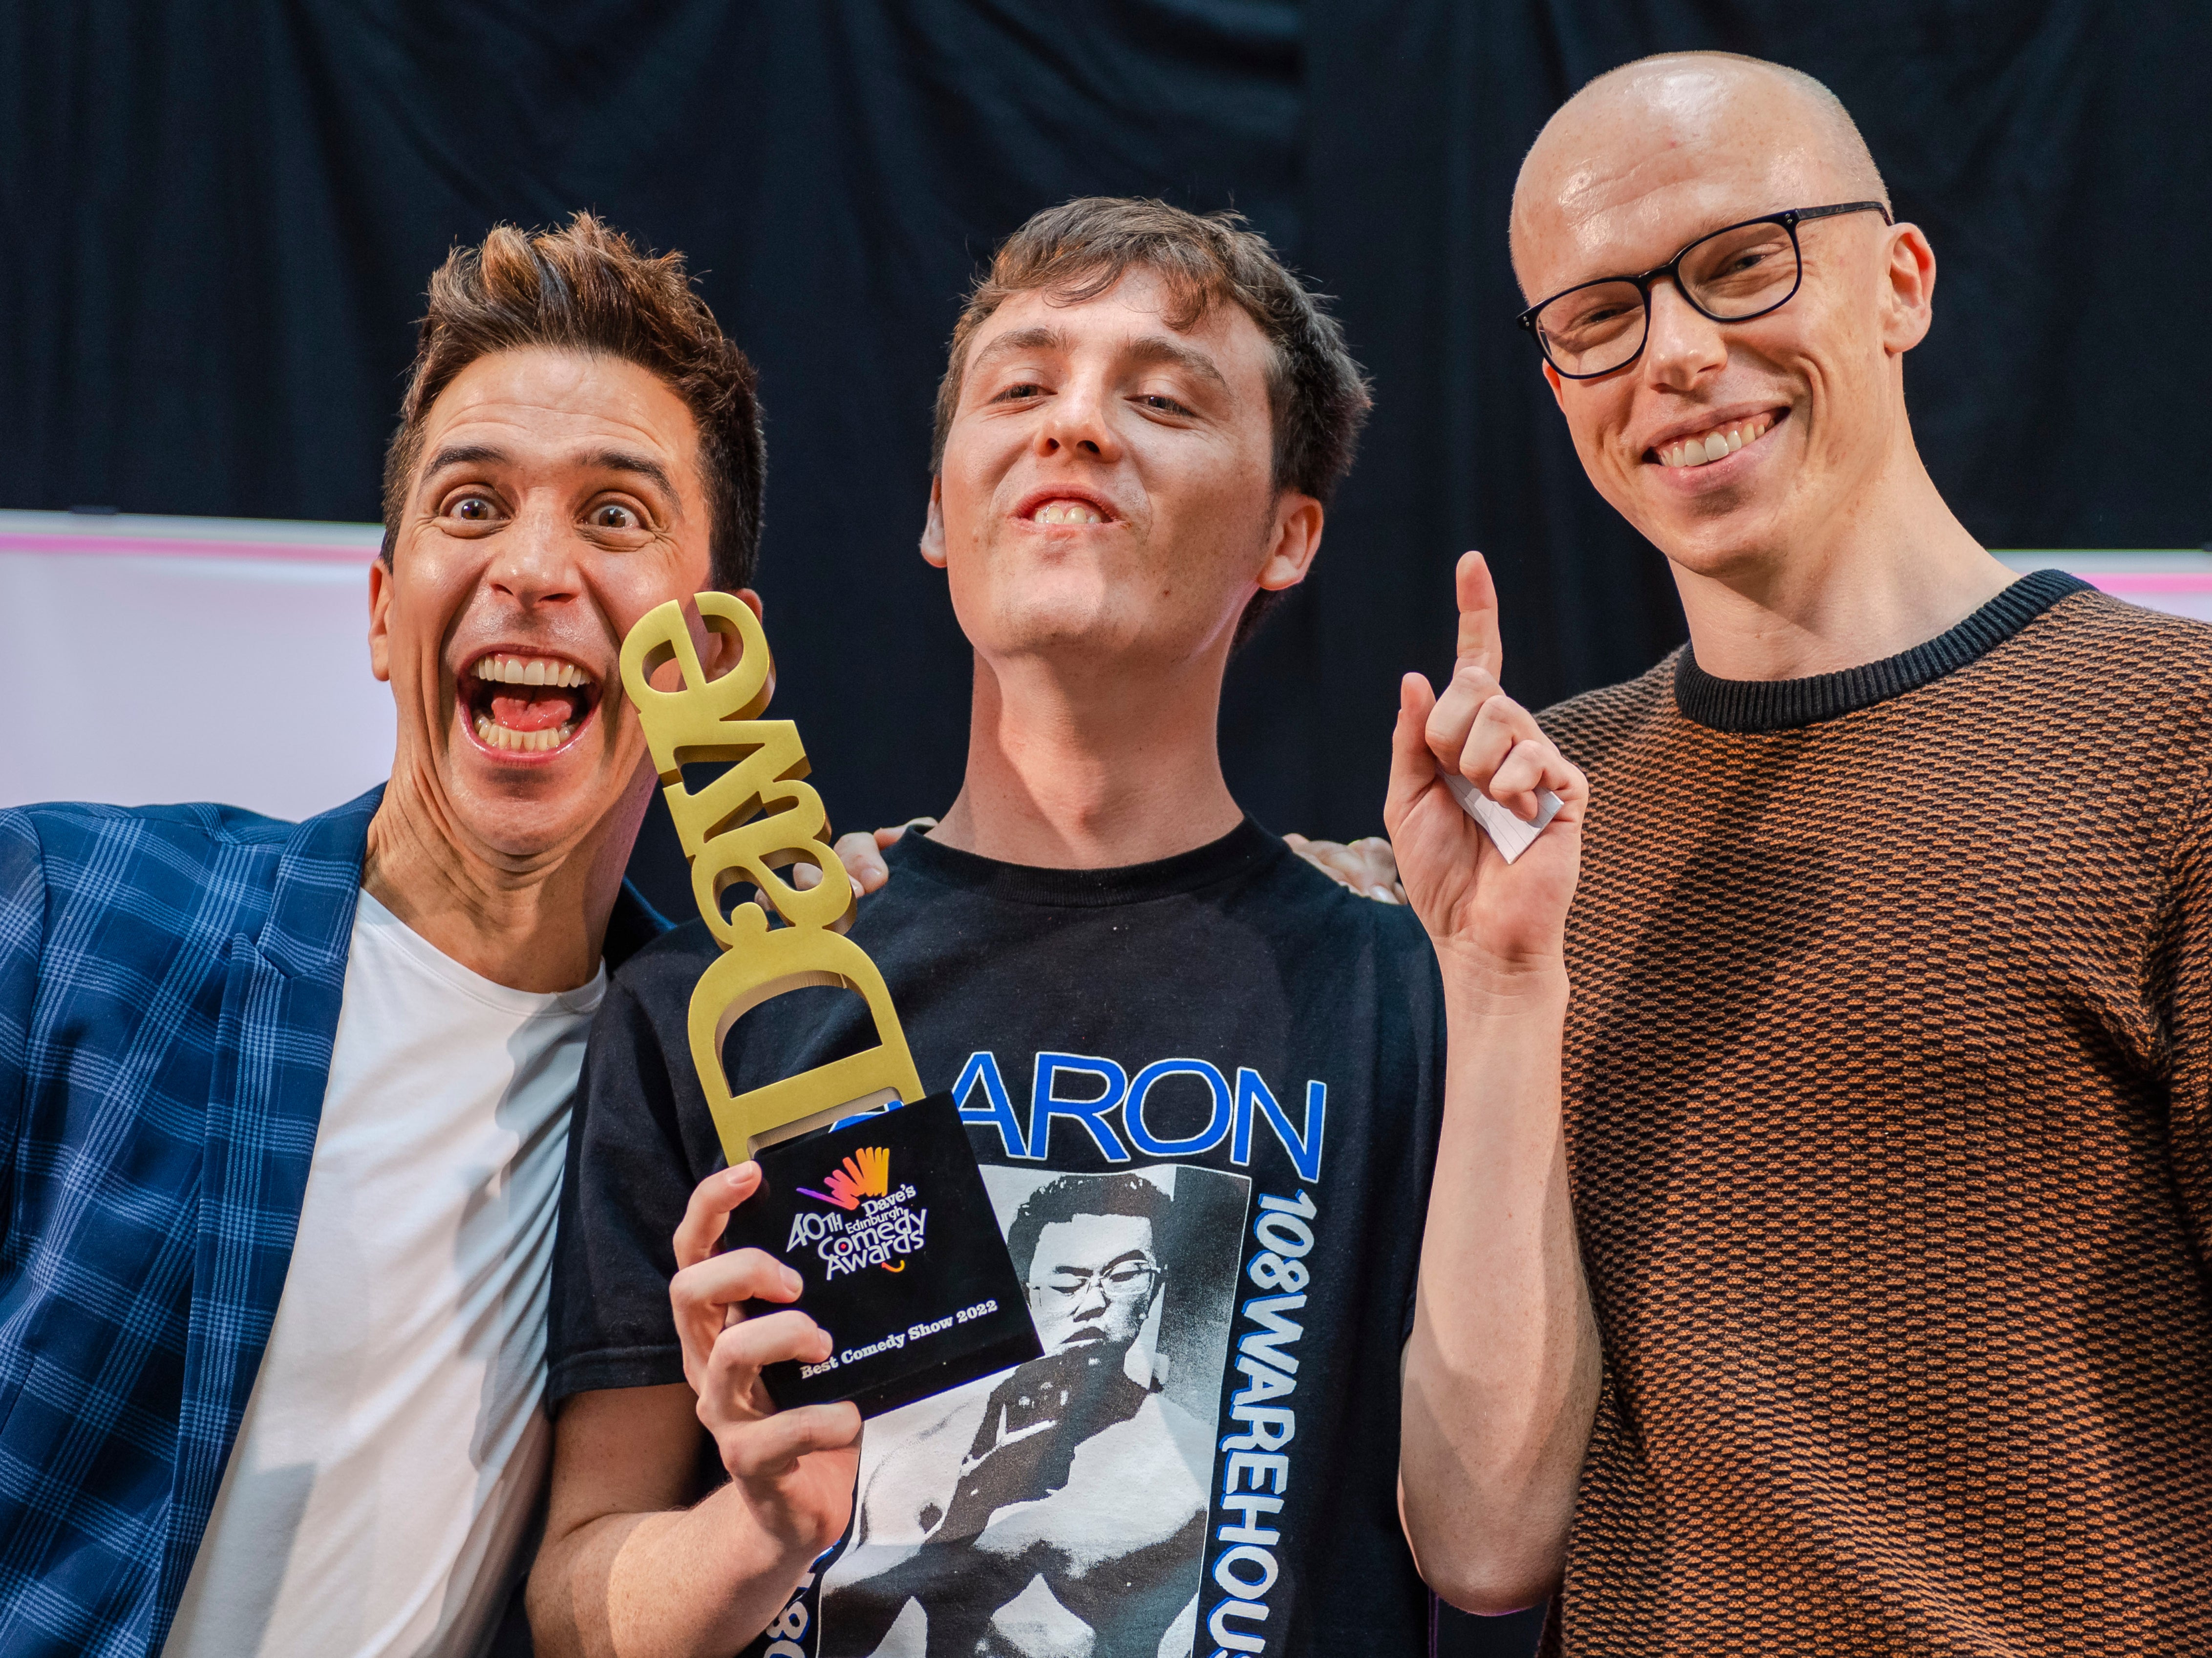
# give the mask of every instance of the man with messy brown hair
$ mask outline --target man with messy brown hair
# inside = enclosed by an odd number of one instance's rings
[[[0,1370],[0,1649],[17,1654],[371,1654],[480,1650],[507,1603],[549,1455],[541,1345],[554,1214],[585,1030],[615,964],[663,926],[623,884],[623,871],[654,778],[616,668],[622,637],[646,610],[708,586],[745,592],[757,558],[763,459],[751,368],[693,291],[678,255],[649,256],[586,215],[547,234],[500,228],[437,271],[387,471],[384,554],[369,569],[368,666],[394,693],[399,735],[389,783],[296,826],[225,807],[44,805],[0,813],[0,1122],[8,1143]]]
[[[1271,349],[1264,364],[1274,482],[1326,500],[1351,467],[1370,403],[1365,381],[1347,351],[1340,329],[1305,288],[1286,272],[1261,239],[1238,230],[1236,215],[1196,217],[1155,201],[1079,198],[1038,215],[1004,245],[963,308],[935,403],[931,473],[939,474],[975,337],[1005,303],[1022,294],[1049,292],[1063,304],[1083,304],[1109,290],[1133,265],[1159,271],[1167,294],[1160,320],[1172,331],[1187,331],[1212,306],[1231,302],[1255,321]],[[1287,589],[1262,586],[1254,592],[1240,618],[1233,645],[1241,645]]]
[[[551,1509],[531,1596],[541,1648],[564,1652],[794,1655],[1416,1652],[1426,1643],[1428,1605],[1395,1518],[1398,1363],[1412,1305],[1418,1229],[1443,1104],[1444,1025],[1436,957],[1413,914],[1352,896],[1244,816],[1224,782],[1215,729],[1224,665],[1256,606],[1304,579],[1368,399],[1335,324],[1262,240],[1231,216],[1091,197],[1038,214],[1003,246],[960,322],[943,388],[921,556],[944,574],[974,661],[970,736],[963,786],[936,828],[896,841],[853,927],[896,997],[924,1085],[955,1095],[1047,1352],[1030,1365],[861,1422],[849,1403],[774,1412],[758,1379],[765,1363],[826,1359],[836,1341],[796,1309],[735,1317],[746,1302],[790,1302],[798,1286],[761,1251],[717,1253],[728,1217],[758,1186],[755,1164],[726,1169],[684,1032],[690,992],[716,947],[702,926],[677,928],[615,975],[581,1084],[549,1340],[558,1430]],[[739,1090],[812,1068],[859,1037],[852,1013],[781,999],[749,1013],[724,1052]],[[1545,1085],[1540,1063],[1498,1072],[1511,1087]]]

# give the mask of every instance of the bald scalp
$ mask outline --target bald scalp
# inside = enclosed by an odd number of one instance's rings
[[[1890,202],[1886,185],[1861,133],[1840,100],[1818,79],[1788,66],[1726,52],[1685,52],[1654,55],[1619,66],[1591,80],[1553,114],[1531,146],[1516,179],[1509,229],[1513,262],[1519,273],[1533,214],[1563,208],[1583,181],[1633,167],[1635,153],[1740,141],[1747,127],[1766,128],[1814,154],[1835,175],[1844,197]]]

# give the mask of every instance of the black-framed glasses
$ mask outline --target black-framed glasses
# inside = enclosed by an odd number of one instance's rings
[[[1803,276],[1797,227],[1811,220],[1871,210],[1881,213],[1886,224],[1894,222],[1889,209],[1879,201],[1863,201],[1792,210],[1724,227],[1688,243],[1668,261],[1642,274],[1595,279],[1558,293],[1521,313],[1516,325],[1528,331],[1548,362],[1565,379],[1590,379],[1617,372],[1638,358],[1648,339],[1650,289],[1661,279],[1671,279],[1686,301],[1703,316],[1721,324],[1753,319],[1778,309],[1796,294]]]

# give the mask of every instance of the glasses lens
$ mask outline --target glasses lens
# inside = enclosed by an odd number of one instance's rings
[[[1598,375],[1619,367],[1634,357],[1643,344],[1646,319],[1643,293],[1632,282],[1607,282],[1575,289],[1548,302],[1537,315],[1536,325],[1549,358],[1563,374],[1579,376]]]
[[[1799,277],[1796,245],[1787,228],[1778,223],[1760,223],[1725,230],[1693,246],[1683,254],[1678,270],[1686,295],[1708,314],[1723,319],[1747,318],[1778,306],[1790,296]]]

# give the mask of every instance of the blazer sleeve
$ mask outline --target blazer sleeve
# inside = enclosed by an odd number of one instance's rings
[[[46,890],[41,845],[33,819],[21,811],[0,811],[0,1212],[12,1218],[15,1211],[15,1187],[21,1156],[32,1039],[32,1024],[46,933]],[[0,1250],[0,1261],[13,1255],[9,1250]]]

